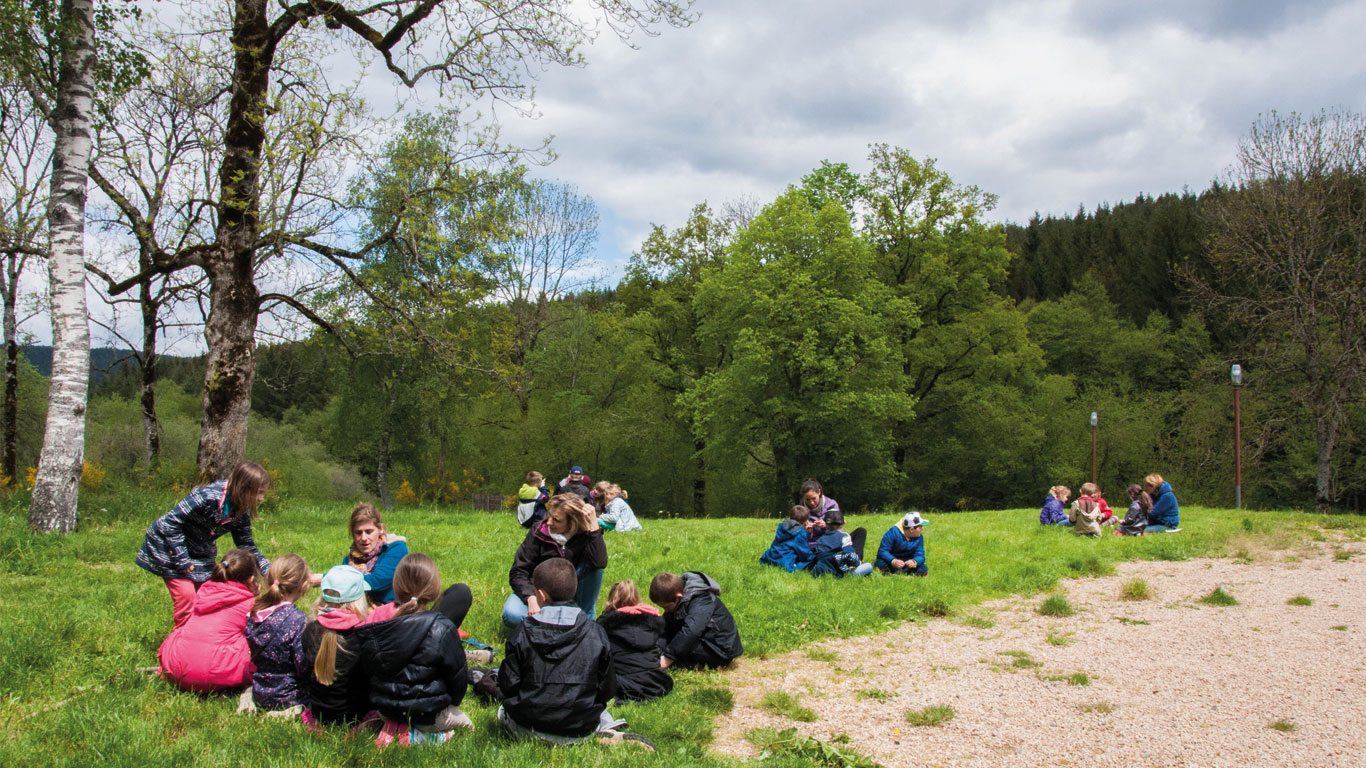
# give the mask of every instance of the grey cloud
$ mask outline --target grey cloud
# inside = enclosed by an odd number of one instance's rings
[[[1348,0],[1191,0],[1147,0],[1136,2],[1112,3],[1077,2],[1075,14],[1082,27],[1096,35],[1106,36],[1157,23],[1174,23],[1207,38],[1232,38],[1261,37],[1290,25],[1318,17],[1332,9],[1345,4]]]

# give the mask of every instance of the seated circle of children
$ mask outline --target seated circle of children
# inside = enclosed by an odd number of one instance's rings
[[[842,512],[837,509],[828,511],[825,522],[828,530],[815,542],[814,560],[811,566],[811,576],[834,575],[837,579],[849,574],[865,576],[871,574],[874,569],[872,563],[862,563],[862,550],[866,533],[865,529],[859,527],[852,535],[844,531],[845,520]]]
[[[1078,500],[1089,499],[1096,504],[1100,512],[1102,525],[1113,525],[1118,522],[1113,512],[1103,497],[1100,488],[1094,483],[1088,482],[1080,486]]]
[[[1143,482],[1143,487],[1152,499],[1152,507],[1145,532],[1149,533],[1164,532],[1176,532],[1180,530],[1180,508],[1170,484],[1159,474],[1154,473],[1147,476]]]
[[[531,575],[536,599],[543,607],[518,625],[507,642],[506,655],[497,673],[497,686],[503,700],[496,716],[501,726],[511,735],[558,744],[571,744],[623,724],[608,715],[606,704],[616,695],[617,687],[613,659],[606,631],[591,619],[573,602],[578,589],[574,565],[564,558],[550,558],[538,564]]]
[[[302,720],[311,728],[333,724],[356,725],[370,709],[368,680],[360,667],[360,643],[354,631],[365,623],[370,611],[365,592],[364,574],[350,565],[338,565],[328,570],[321,580],[319,598],[314,608],[317,617],[305,627],[302,639],[304,658],[304,688],[308,699]]]
[[[252,520],[269,486],[269,475],[260,465],[252,462],[242,462],[235,467],[228,478],[194,489],[169,512],[157,519],[146,529],[144,541],[136,557],[136,565],[164,579],[172,600],[173,626],[178,628],[189,619],[199,586],[209,580],[217,558],[216,539],[230,533],[235,546],[247,550],[256,559],[259,572],[267,574],[270,564],[257,549],[252,533]]]
[[[597,620],[606,632],[612,654],[617,683],[617,701],[643,701],[664,696],[673,689],[673,680],[667,670],[661,668],[659,642],[664,630],[664,623],[659,610],[654,606],[642,603],[635,582],[626,579],[611,586],[603,613]]]
[[[549,490],[545,487],[543,475],[537,471],[533,470],[526,474],[523,485],[519,489],[518,494],[517,517],[519,524],[525,528],[531,528],[542,520],[546,513],[546,503],[550,497]]]
[[[573,494],[560,494],[549,499],[546,519],[529,530],[516,553],[508,576],[512,592],[503,606],[502,617],[506,626],[514,626],[541,609],[531,577],[536,566],[550,558],[565,558],[575,566],[578,583],[577,604],[592,620],[608,557],[606,546],[592,506]]]
[[[1080,496],[1069,508],[1069,520],[1074,527],[1074,534],[1081,536],[1100,536],[1102,527],[1102,515],[1099,505],[1092,499],[1086,496]]]
[[[666,669],[672,666],[717,668],[726,666],[743,653],[743,645],[734,619],[720,598],[721,590],[718,583],[700,571],[690,571],[682,574],[660,573],[652,579],[649,598],[664,611],[664,633],[660,640],[661,650],[660,667]]]
[[[876,568],[886,573],[925,576],[928,572],[922,529],[927,523],[919,512],[913,511],[908,513],[886,532],[880,542],[875,563]]]
[[[791,572],[807,569],[815,559],[808,538],[808,526],[810,519],[810,509],[803,505],[795,505],[790,509],[788,517],[777,525],[773,541],[767,551],[759,559],[760,563],[780,567]]]
[[[161,676],[174,682],[184,690],[201,693],[240,688],[251,685],[254,671],[250,648],[244,632],[255,600],[261,578],[255,553],[245,547],[228,551],[221,562],[214,564],[210,578],[197,592],[189,618],[166,638],[158,652]]]
[[[277,558],[268,577],[269,586],[257,597],[245,631],[255,669],[250,690],[243,698],[244,709],[256,708],[278,716],[299,714],[306,703],[307,695],[303,684],[306,663],[302,639],[309,618],[293,604],[304,595],[311,580],[310,570],[301,556],[290,553]]]
[[[392,618],[367,624],[359,630],[361,663],[368,677],[370,702],[385,720],[375,744],[381,747],[394,742],[402,745],[444,743],[458,727],[472,727],[472,722],[459,706],[468,688],[469,680],[464,652],[456,624],[442,612],[426,609],[442,595],[439,571],[429,556],[412,552],[399,563],[392,579],[397,607]]]
[[[810,510],[810,519],[807,529],[809,547],[814,548],[814,543],[825,531],[825,520],[828,512],[841,509],[835,500],[824,495],[823,488],[820,482],[813,478],[809,478],[803,482],[800,491],[801,503]]]
[[[386,532],[379,511],[372,504],[362,503],[355,506],[350,517],[349,528],[353,541],[350,551],[341,564],[351,564],[364,574],[368,598],[376,605],[392,602],[395,598],[392,586],[393,575],[398,564],[408,553],[405,537]]]
[[[598,523],[601,528],[618,532],[634,531],[643,529],[626,499],[627,493],[616,483],[599,482],[595,487],[595,498],[601,505],[598,514]]]
[[[1070,496],[1070,489],[1065,486],[1058,485],[1052,487],[1045,498],[1039,521],[1043,525],[1071,525],[1065,506]]]
[[[1135,484],[1130,486],[1125,490],[1131,501],[1125,517],[1116,530],[1114,535],[1143,536],[1147,525],[1149,514],[1153,506],[1151,497],[1139,485]]]

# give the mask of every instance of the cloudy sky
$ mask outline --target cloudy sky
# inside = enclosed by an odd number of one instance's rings
[[[678,226],[696,202],[719,204],[745,196],[765,203],[826,158],[865,171],[868,144],[882,141],[937,160],[954,179],[999,195],[997,220],[1025,221],[1034,213],[1071,214],[1081,205],[1132,200],[1136,195],[1204,188],[1233,161],[1236,142],[1260,112],[1366,107],[1366,1],[1152,0],[1109,2],[1058,0],[979,0],[973,3],[912,0],[699,0],[697,24],[639,40],[637,51],[608,36],[589,49],[587,68],[547,71],[538,84],[536,121],[503,115],[508,136],[527,139],[553,133],[559,160],[541,174],[575,184],[596,201],[603,216],[601,256],[610,263],[634,251],[652,224]]]

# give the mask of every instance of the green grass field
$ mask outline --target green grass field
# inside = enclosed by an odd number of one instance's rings
[[[508,741],[495,727],[492,708],[467,697],[464,706],[477,728],[438,748],[376,751],[370,738],[345,739],[341,733],[309,734],[297,723],[235,715],[235,697],[199,697],[135,670],[156,663],[155,652],[170,627],[170,600],[161,581],[132,564],[146,526],[175,502],[166,495],[109,494],[85,499],[80,531],[67,537],[28,534],[24,498],[0,499],[0,571],[5,589],[0,615],[0,765],[215,766],[467,765],[480,766],[634,765],[697,766],[729,764],[707,752],[713,717],[731,706],[724,673],[680,672],[674,694],[656,702],[611,708],[659,745],[655,756],[594,745],[558,749]],[[1135,538],[1080,539],[1064,529],[1037,526],[1037,509],[933,515],[925,532],[930,575],[922,579],[876,576],[865,579],[820,580],[756,564],[771,538],[776,520],[647,520],[641,533],[608,534],[610,561],[602,596],[612,582],[629,578],[643,586],[658,571],[703,570],[719,581],[751,657],[782,653],[821,639],[878,632],[906,621],[958,614],[987,598],[1049,591],[1060,578],[1110,574],[1113,561],[1224,556],[1247,558],[1324,539],[1328,527],[1354,539],[1366,537],[1366,518],[1183,508],[1183,533]],[[444,581],[470,584],[476,601],[464,628],[499,648],[504,638],[498,613],[508,593],[507,570],[523,532],[511,516],[457,509],[405,509],[388,514],[385,527],[408,538],[410,550],[429,554],[440,564]],[[349,506],[293,503],[267,514],[254,525],[258,544],[268,557],[297,551],[318,571],[339,562],[349,543],[346,527]],[[850,527],[867,526],[869,560],[881,535],[897,518],[890,515],[851,516]],[[802,757],[778,757],[765,765],[805,764]]]

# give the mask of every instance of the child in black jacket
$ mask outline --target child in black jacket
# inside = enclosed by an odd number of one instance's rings
[[[639,592],[633,581],[625,580],[611,586],[604,612],[597,620],[607,633],[617,678],[617,701],[632,700],[643,701],[664,696],[672,690],[673,680],[667,671],[661,667],[659,641],[664,629],[664,622],[655,606],[641,603]]]
[[[664,635],[661,639],[660,667],[666,669],[674,664],[715,668],[725,666],[743,653],[742,643],[734,619],[719,597],[721,592],[719,585],[704,573],[695,571],[681,574],[662,573],[655,576],[650,586],[650,598],[666,612]]]

